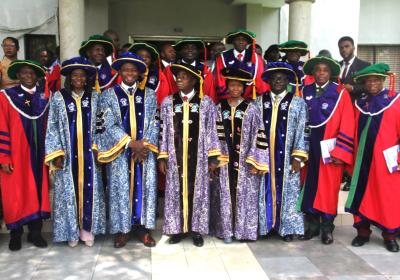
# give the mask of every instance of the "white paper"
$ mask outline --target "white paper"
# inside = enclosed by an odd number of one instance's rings
[[[321,141],[320,142],[321,149],[321,153],[322,159],[324,164],[330,163],[332,161],[330,153],[335,147],[336,143],[336,138],[333,138]]]
[[[389,172],[392,173],[399,170],[398,165],[398,153],[400,150],[400,145],[396,145],[394,146],[389,148],[383,151],[384,156]]]

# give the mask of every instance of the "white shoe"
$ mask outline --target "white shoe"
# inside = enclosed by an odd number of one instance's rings
[[[68,241],[68,246],[72,248],[76,247],[78,245],[79,241],[75,240],[71,240],[73,241]]]
[[[91,247],[93,246],[95,242],[93,241],[95,240],[89,240],[84,242],[86,246]]]

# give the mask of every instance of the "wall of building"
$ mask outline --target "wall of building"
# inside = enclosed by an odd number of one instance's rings
[[[280,8],[272,8],[262,7],[261,5],[253,4],[246,4],[246,28],[256,33],[257,37],[257,43],[261,45],[264,51],[270,44],[276,44],[279,42]]]
[[[108,29],[109,23],[109,0],[85,0],[85,36],[86,38],[93,34],[101,34]]]
[[[14,0],[1,0],[0,11],[0,16],[1,20],[0,25],[0,42],[6,37],[10,36],[19,39],[20,49],[18,54],[18,58],[25,59],[24,36],[26,34],[56,35],[57,41],[58,43],[58,25],[57,18],[58,0],[44,0],[36,1]],[[3,57],[3,51],[0,47],[0,57]]]
[[[312,6],[311,31],[311,40],[310,44],[311,50],[311,55],[317,55],[321,49],[328,49],[332,54],[335,59],[341,60],[337,43],[341,36],[351,36],[357,44],[359,29],[360,5],[360,0],[317,0]]]
[[[396,0],[361,0],[360,12],[359,44],[381,44],[385,45],[390,44],[400,44],[400,26],[398,16],[400,9],[400,1]]]
[[[146,0],[110,0],[109,5],[109,27],[118,31],[120,35],[122,43],[127,42],[129,34],[134,35],[157,35],[180,36],[218,36],[222,38],[226,33],[234,29],[245,27],[246,11],[243,5],[233,5],[227,4],[225,0],[201,0],[203,1],[189,0],[184,1],[178,0],[154,0],[150,1]]]

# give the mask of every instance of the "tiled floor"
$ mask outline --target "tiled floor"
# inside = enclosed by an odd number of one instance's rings
[[[383,248],[379,231],[375,230],[370,243],[360,248],[354,248],[350,244],[355,232],[351,226],[338,226],[334,231],[335,243],[329,246],[324,245],[317,239],[309,241],[297,241],[286,243],[275,237],[252,243],[235,243],[227,245],[215,238],[206,238],[204,247],[198,248],[193,246],[190,239],[184,240],[181,244],[172,245],[166,244],[167,236],[161,236],[160,230],[154,234],[158,242],[157,247],[150,249],[144,247],[135,240],[131,240],[124,249],[113,249],[111,237],[98,237],[94,247],[88,248],[81,244],[76,248],[71,249],[64,244],[52,244],[46,249],[37,249],[24,242],[22,251],[11,253],[8,249],[8,236],[0,233],[0,279],[43,279],[48,280],[65,279],[69,280],[102,279],[155,279],[172,280],[186,279],[217,280],[232,279],[244,280],[273,279],[328,279],[332,280],[389,279],[400,279],[400,254],[390,253]],[[51,240],[51,233],[45,233],[46,239]]]

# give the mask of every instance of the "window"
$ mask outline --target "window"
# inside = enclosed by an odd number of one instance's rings
[[[400,45],[381,46],[377,45],[358,45],[358,53],[357,55],[360,59],[368,61],[372,63],[385,63],[389,65],[392,72],[396,73],[396,91],[400,91],[400,81],[399,77],[400,73]],[[385,86],[388,87],[389,81],[387,78]]]

